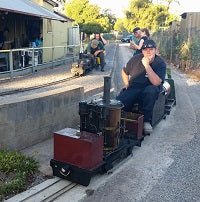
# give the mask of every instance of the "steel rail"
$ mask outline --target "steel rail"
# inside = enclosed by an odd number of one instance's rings
[[[28,200],[33,197],[47,189],[54,185],[62,180],[63,179],[58,179],[58,180],[47,186],[41,189],[37,192],[27,197],[22,200],[20,201],[22,202],[26,202],[24,201]]]
[[[19,93],[33,90],[46,87],[53,85],[54,85],[66,82],[74,79],[79,78],[79,76],[74,76],[70,77],[56,81],[51,82],[35,86],[25,88],[21,88],[13,90],[8,91],[0,92],[0,96],[3,96],[15,94]],[[114,54],[112,58],[112,63],[114,60],[116,50],[116,48],[115,46],[114,53]],[[107,56],[111,54],[110,50],[107,55]],[[112,71],[113,73],[113,70]]]
[[[67,81],[68,81],[78,78],[77,76],[74,76],[70,77],[56,81],[51,82],[35,86],[25,88],[21,88],[9,91],[1,92],[0,91],[0,96],[4,96],[18,93],[23,92],[24,92],[37,89],[50,86],[53,85],[54,85],[66,82]]]
[[[70,184],[66,186],[54,193],[53,193],[49,196],[41,201],[42,202],[52,202],[56,199],[60,197],[67,192],[71,190],[79,184],[74,183],[70,183]]]

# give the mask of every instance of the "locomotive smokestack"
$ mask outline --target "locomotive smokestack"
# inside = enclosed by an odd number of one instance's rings
[[[109,103],[110,101],[110,96],[111,82],[111,77],[107,76],[105,77],[104,78],[104,89],[103,100],[105,103]]]

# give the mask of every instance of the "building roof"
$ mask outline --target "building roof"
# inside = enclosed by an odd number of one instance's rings
[[[64,18],[68,21],[72,21],[70,22],[76,21],[74,19],[70,18],[63,14],[59,12],[55,11],[53,12],[60,16]]]
[[[62,16],[55,14],[57,13],[52,12],[45,8],[29,0],[1,0],[0,3],[0,11],[4,11],[16,13],[33,16],[55,20],[63,21],[63,22],[67,21],[67,19],[62,17]]]
[[[58,3],[54,0],[43,0],[48,3],[54,7],[57,7],[58,5]]]

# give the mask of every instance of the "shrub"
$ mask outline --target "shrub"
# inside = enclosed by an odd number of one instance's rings
[[[1,174],[0,183],[0,199],[11,194],[15,194],[23,190],[27,179],[35,173],[38,169],[39,163],[31,157],[28,157],[24,155],[17,152],[15,152],[4,150],[0,150],[0,176]]]

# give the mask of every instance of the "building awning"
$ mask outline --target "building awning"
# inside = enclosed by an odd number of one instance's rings
[[[0,0],[0,11],[4,11],[16,13],[33,16],[43,18],[62,21],[64,22],[68,20],[58,15],[39,5],[35,3],[30,0]]]

